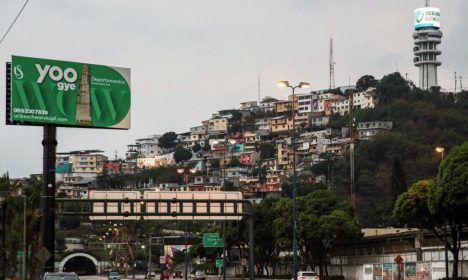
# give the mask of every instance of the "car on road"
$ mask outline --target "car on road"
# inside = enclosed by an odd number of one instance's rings
[[[160,276],[160,280],[166,280],[170,278],[170,276],[169,272],[165,271],[166,272],[162,272]]]
[[[120,280],[120,276],[118,272],[110,272],[108,276],[108,280]]]
[[[174,278],[180,278],[180,279],[184,278],[183,275],[182,271],[174,271],[173,275],[171,276]]]
[[[298,271],[297,275],[297,279],[300,280],[320,280],[320,279],[317,273],[313,271]]]
[[[146,275],[145,279],[155,279],[156,277],[156,273],[154,272],[149,273],[149,271]]]
[[[43,280],[79,280],[79,279],[78,275],[74,272],[60,272],[56,273],[52,272],[46,272],[43,277]]]
[[[206,277],[204,271],[196,271],[191,273],[191,279],[194,280],[206,280]]]

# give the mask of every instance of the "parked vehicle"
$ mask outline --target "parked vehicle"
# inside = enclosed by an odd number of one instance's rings
[[[182,271],[174,271],[173,276],[173,278],[178,278],[182,279],[183,278],[183,274]]]
[[[79,280],[79,279],[78,275],[74,272],[60,272],[56,273],[52,272],[46,272],[43,277],[43,280]]]
[[[192,271],[191,278],[193,280],[206,280],[206,277],[204,271],[194,271],[193,273]]]
[[[317,273],[313,271],[298,271],[297,275],[297,279],[300,280],[320,280],[320,279]]]
[[[108,280],[120,280],[120,276],[118,272],[110,272],[108,276]]]
[[[170,278],[170,276],[169,272],[165,271],[166,272],[162,272],[160,276],[160,280],[165,280]]]

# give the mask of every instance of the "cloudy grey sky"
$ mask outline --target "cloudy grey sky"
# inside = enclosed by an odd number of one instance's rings
[[[102,149],[109,156],[125,154],[127,144],[134,143],[134,139],[170,131],[183,132],[207,119],[218,110],[239,107],[240,102],[258,99],[257,74],[261,77],[261,96],[286,97],[288,91],[276,87],[276,80],[309,81],[314,89],[328,88],[328,65],[329,39],[333,36],[334,44],[336,85],[347,85],[350,79],[353,84],[361,75],[370,74],[379,78],[398,69],[403,74],[408,73],[408,78],[417,81],[417,69],[412,64],[413,9],[424,6],[423,0],[186,0],[173,1],[151,0],[31,0],[0,48],[0,90],[1,94],[0,103],[0,173],[9,172],[11,177],[20,177],[42,172],[42,129],[37,127],[5,126],[5,104],[4,62],[11,61],[11,55],[17,55],[127,67],[132,70],[132,128],[127,131],[58,128],[58,152],[80,149]],[[443,64],[439,69],[439,84],[446,89],[454,89],[454,71],[465,77],[463,82],[468,88],[468,21],[463,19],[468,7],[468,0],[432,0],[432,5],[441,9],[443,38],[441,60]],[[0,36],[5,32],[24,2],[19,0],[2,0],[0,4]]]

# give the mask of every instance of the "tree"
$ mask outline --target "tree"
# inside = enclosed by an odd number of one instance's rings
[[[255,261],[258,271],[266,271],[267,275],[275,275],[276,267],[278,259],[277,240],[275,236],[272,232],[277,214],[274,209],[275,204],[279,200],[272,198],[263,199],[259,204],[253,204],[253,213],[255,229],[254,235],[255,251]],[[271,267],[272,271],[269,271]]]
[[[258,164],[253,170],[253,176],[258,176],[260,182],[262,183],[266,182],[267,176],[267,167],[260,164]]]
[[[61,216],[59,219],[59,225],[61,229],[68,230],[74,229],[79,227],[81,222],[80,217],[76,215],[72,215],[74,216]],[[64,210],[67,211],[73,212],[74,211],[80,211],[80,207],[78,203],[71,203],[66,205]]]
[[[377,87],[379,102],[385,103],[389,103],[390,101],[395,99],[400,98],[410,90],[410,89],[405,80],[400,74],[399,72],[394,72],[396,73],[389,74],[383,77],[380,81]]]
[[[228,164],[227,163],[227,167],[238,167],[240,165],[240,161],[237,157],[233,156],[232,156]]]
[[[199,152],[202,148],[202,146],[198,143],[197,143],[192,147],[192,151],[195,153]]]
[[[17,233],[23,231],[23,215],[17,215],[22,212],[26,210],[26,218],[27,222],[26,229],[26,246],[27,248],[26,255],[31,255],[34,248],[38,248],[40,239],[40,218],[36,216],[37,211],[40,207],[42,182],[36,177],[32,176],[28,179],[22,182],[11,183],[7,173],[0,177],[0,203],[1,207],[0,218],[1,229],[0,238],[0,253],[0,279],[4,276],[14,275],[16,266],[16,252],[23,249],[20,241],[22,236]],[[35,273],[38,263],[31,258],[28,258],[26,268],[30,279],[36,279]],[[26,209],[23,208],[23,201],[24,197],[18,195],[19,191],[26,196]]]
[[[231,133],[242,132],[243,127],[241,123],[242,121],[242,113],[239,111],[236,110],[231,112],[232,116],[230,120],[229,119],[228,133],[233,134]]]
[[[427,228],[431,229],[435,226],[437,218],[430,212],[428,204],[428,198],[429,190],[434,183],[433,180],[420,180],[412,185],[407,191],[399,195],[395,203],[395,206],[393,210],[392,217],[394,222],[397,226],[414,227],[421,229]]]
[[[392,173],[391,182],[391,187],[393,200],[393,204],[395,202],[399,194],[400,194],[406,191],[407,187],[406,179],[406,175],[404,170],[402,166],[400,158],[396,158],[394,162]]]
[[[468,140],[462,145],[454,148],[447,158],[441,164],[436,180],[423,180],[416,183],[406,192],[400,195],[397,200],[393,212],[393,217],[396,223],[428,229],[444,244],[447,239],[447,249],[452,253],[454,260],[452,277],[458,277],[458,257],[461,246],[460,242],[462,234],[463,225],[468,222],[468,218],[462,214],[468,212]],[[444,235],[440,235],[441,231]]]
[[[164,149],[167,149],[172,150],[177,144],[175,140],[177,139],[177,135],[176,133],[171,131],[172,132],[167,132],[162,135],[158,140],[159,146]]]
[[[297,197],[297,232],[298,248],[300,251],[302,269],[318,266],[320,275],[324,275],[328,274],[327,270],[328,256],[329,252],[335,247],[341,244],[348,243],[360,237],[360,227],[354,217],[352,208],[348,202],[340,199],[328,190],[320,190],[301,197]],[[273,209],[278,215],[274,223],[274,231],[280,245],[290,250],[291,239],[292,225],[291,200],[283,198],[279,200]]]
[[[192,157],[192,153],[190,150],[186,149],[181,146],[178,146],[175,151],[173,156],[176,163],[180,163],[180,162],[188,160]]]
[[[340,199],[328,190],[320,190],[298,199],[298,247],[302,250],[301,254],[303,256],[303,268],[319,266],[319,275],[328,275],[328,271],[327,267],[328,261],[328,255],[331,249],[341,244],[348,243],[360,237],[360,227],[354,217],[351,205],[347,202]]]
[[[265,142],[263,142],[259,145],[258,150],[260,153],[260,159],[262,160],[274,157],[276,152],[275,148],[272,144]]]
[[[463,227],[468,221],[468,216],[462,213],[467,213],[468,209],[468,140],[465,143],[453,149],[441,165],[433,188],[430,189],[429,196],[429,205],[431,212],[442,214],[444,219],[444,230],[446,223],[450,232],[450,241],[447,247],[453,255],[454,260],[452,277],[458,277],[458,269],[459,253],[461,246],[460,240],[462,236]]]
[[[356,88],[358,91],[362,91],[366,90],[370,87],[376,87],[378,83],[378,81],[371,75],[365,75],[363,76],[357,80],[356,84]]]

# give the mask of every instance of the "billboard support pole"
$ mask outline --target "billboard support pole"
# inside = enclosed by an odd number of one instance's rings
[[[50,256],[44,264],[44,272],[54,272],[55,230],[55,176],[56,148],[57,144],[56,137],[56,126],[48,124],[44,124],[43,129],[43,139],[42,143],[43,147],[43,179],[42,212],[42,247],[46,249],[50,255]]]

